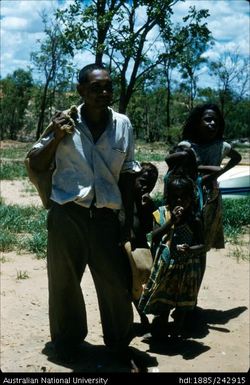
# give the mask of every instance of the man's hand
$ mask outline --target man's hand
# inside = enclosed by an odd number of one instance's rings
[[[72,118],[68,115],[66,115],[62,112],[57,112],[52,119],[52,124],[53,130],[55,134],[55,138],[59,140],[63,138],[67,133],[72,133],[74,129],[74,122]]]

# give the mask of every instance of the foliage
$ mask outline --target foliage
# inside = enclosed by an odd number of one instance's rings
[[[52,20],[48,21],[47,15],[43,14],[42,17],[44,25],[44,30],[46,38],[40,42],[40,49],[36,52],[32,52],[31,58],[37,69],[42,75],[44,78],[44,85],[36,96],[40,96],[39,109],[39,117],[37,126],[36,139],[38,139],[44,128],[44,123],[47,107],[51,112],[55,99],[55,93],[59,94],[68,90],[69,90],[70,80],[74,72],[72,64],[69,60],[68,56],[65,51],[63,44],[62,34],[57,24]]]
[[[249,96],[249,67],[250,67],[248,58],[242,58],[237,51],[231,52],[227,51],[221,54],[217,61],[212,61],[210,64],[210,70],[217,80],[218,86],[218,102],[224,117],[227,115],[231,109],[231,108],[235,106],[235,102],[241,101],[244,96],[247,95]],[[234,98],[234,103],[231,102]]]
[[[119,88],[119,111],[124,113],[134,92],[151,76],[153,72],[162,61],[164,52],[160,47],[163,37],[165,42],[170,42],[174,40],[174,30],[171,23],[172,7],[179,0],[157,0],[153,1],[143,0],[130,2],[109,0],[99,0],[89,3],[76,0],[65,10],[57,10],[57,19],[62,23],[64,31],[64,40],[65,46],[72,55],[77,50],[89,50],[95,57],[95,61],[99,63],[106,61],[109,67],[118,74]],[[209,15],[204,10],[196,12],[194,6],[187,17],[183,19],[182,38],[188,36],[190,31],[194,44],[199,36],[204,35],[204,42],[209,31],[206,26],[200,27],[201,21]],[[155,36],[154,42],[148,43],[150,34]],[[178,45],[178,54],[180,55],[184,46]]]
[[[28,106],[31,90],[33,83],[31,72],[20,69],[14,71],[12,75],[8,75],[5,79],[0,80],[1,94],[1,108],[0,112],[1,130],[0,134],[1,136],[1,140],[8,138],[13,140],[17,140],[18,133],[23,127],[25,111]]]

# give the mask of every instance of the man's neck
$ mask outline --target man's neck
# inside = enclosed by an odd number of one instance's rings
[[[89,108],[85,105],[82,110],[82,115],[93,137],[94,142],[96,142],[105,130],[106,127],[108,122],[109,111],[108,108],[102,109],[97,109],[93,110]]]
[[[82,109],[82,116],[87,120],[92,123],[97,124],[106,120],[109,112],[107,107],[98,109],[97,108],[93,109],[85,105],[84,105]]]

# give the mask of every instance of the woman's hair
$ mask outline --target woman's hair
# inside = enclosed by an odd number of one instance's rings
[[[200,133],[199,126],[203,115],[206,110],[213,110],[216,114],[218,118],[218,128],[216,136],[216,139],[222,139],[223,137],[225,126],[225,122],[221,112],[219,108],[216,104],[208,103],[206,104],[198,105],[192,110],[183,127],[182,136],[182,140],[190,140],[195,142],[199,142],[200,140]]]
[[[190,197],[193,204],[196,204],[196,200],[195,185],[192,179],[185,176],[178,175],[170,175],[167,181],[167,193],[165,198],[166,204],[167,205],[169,205],[171,201],[172,191],[173,189],[177,188],[182,189],[185,194]]]
[[[102,64],[98,64],[95,63],[87,65],[81,69],[78,76],[78,80],[79,84],[83,84],[88,82],[88,78],[90,73],[91,73],[95,70],[104,70],[108,72],[109,72],[107,68]]]

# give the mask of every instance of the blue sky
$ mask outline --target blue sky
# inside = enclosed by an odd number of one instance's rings
[[[38,48],[36,41],[43,37],[43,26],[40,15],[42,10],[46,10],[49,13],[54,8],[71,4],[72,0],[2,0],[0,4],[1,10],[1,77],[4,77],[18,68],[27,69],[30,64],[30,53]],[[182,17],[186,15],[188,9],[191,5],[195,5],[197,9],[204,8],[208,8],[211,16],[207,19],[208,27],[211,31],[215,40],[215,44],[212,50],[206,52],[206,56],[212,59],[218,58],[220,54],[226,51],[233,51],[237,48],[239,53],[244,56],[249,56],[249,2],[246,0],[190,0],[183,2],[178,2],[174,7],[174,16],[176,21],[180,21]],[[90,56],[86,56],[85,52],[84,62],[80,53],[76,56],[76,63],[81,62],[80,66],[92,61]],[[207,67],[202,67],[200,76],[206,83]]]

